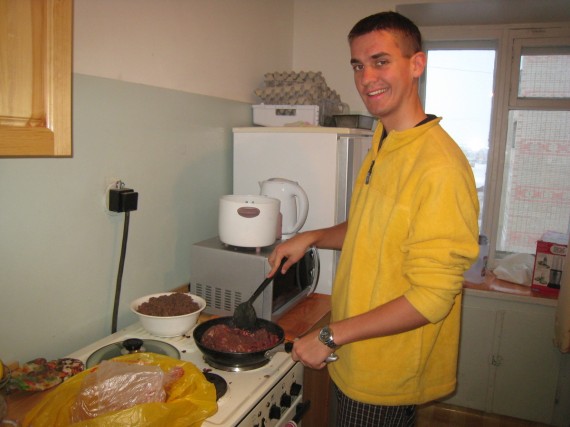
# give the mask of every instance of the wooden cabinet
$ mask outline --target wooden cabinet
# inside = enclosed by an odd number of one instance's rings
[[[330,410],[329,405],[330,400],[331,382],[330,377],[326,368],[319,370],[304,368],[304,401],[310,400],[310,409],[302,419],[303,425],[314,427],[329,427],[329,414]],[[326,325],[330,322],[330,313],[327,316],[317,323],[313,329],[319,329]]]
[[[0,157],[41,157],[72,156],[71,136],[71,85],[72,63],[72,0],[0,0]]]
[[[463,303],[462,331],[458,372],[458,386],[456,392],[446,403],[543,423],[551,424],[564,405],[559,399],[562,375],[561,368],[564,355],[553,345],[553,339],[556,301],[546,300],[539,302],[531,298],[498,295],[483,291],[466,291]]]
[[[311,330],[319,329],[330,322],[330,295],[320,294],[311,294],[277,321],[284,328],[287,340],[292,340],[305,334]],[[305,367],[304,372],[303,402],[310,401],[309,409],[302,419],[302,425],[310,427],[328,427],[329,421],[330,379],[327,369],[315,370]]]

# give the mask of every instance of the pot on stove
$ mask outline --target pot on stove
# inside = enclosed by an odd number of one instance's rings
[[[225,195],[219,199],[219,238],[223,243],[234,246],[250,248],[257,248],[271,245],[276,241],[280,215],[280,201],[274,198],[256,195]]]

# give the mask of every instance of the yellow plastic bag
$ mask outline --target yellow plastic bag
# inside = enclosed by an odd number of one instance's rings
[[[191,363],[153,353],[135,353],[114,358],[113,361],[158,365],[165,373],[176,367],[182,367],[185,373],[172,386],[165,402],[143,403],[127,409],[108,413],[92,419],[72,424],[70,410],[78,395],[84,378],[99,367],[96,366],[69,379],[47,394],[26,416],[23,423],[23,427],[62,427],[66,426],[81,427],[109,427],[128,426],[161,427],[165,426],[174,427],[199,427],[205,419],[217,412],[215,388],[211,383],[207,381],[201,371]]]

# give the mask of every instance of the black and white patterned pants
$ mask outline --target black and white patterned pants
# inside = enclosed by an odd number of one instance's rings
[[[387,406],[367,404],[353,400],[343,393],[334,385],[337,401],[336,427],[412,427],[415,425],[416,405],[396,406]]]

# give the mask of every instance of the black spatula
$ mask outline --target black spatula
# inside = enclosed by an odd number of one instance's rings
[[[267,278],[263,281],[248,300],[238,305],[234,311],[233,318],[234,323],[237,328],[249,330],[255,329],[257,319],[257,315],[253,306],[253,303],[256,299],[272,281],[275,276],[281,274],[281,270],[287,258],[283,258],[278,269],[273,277]]]

